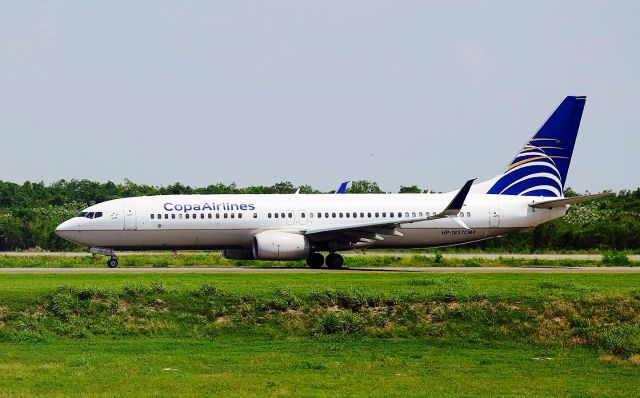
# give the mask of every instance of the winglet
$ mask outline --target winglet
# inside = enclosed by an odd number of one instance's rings
[[[464,185],[458,192],[449,204],[443,211],[440,215],[447,216],[452,215],[456,215],[461,209],[475,179],[468,180]]]
[[[350,181],[346,181],[341,184],[336,192],[336,194],[340,194],[345,193],[346,190]]]

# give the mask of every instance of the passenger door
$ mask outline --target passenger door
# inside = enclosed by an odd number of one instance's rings
[[[136,215],[136,211],[134,203],[124,203],[124,230],[137,230]]]

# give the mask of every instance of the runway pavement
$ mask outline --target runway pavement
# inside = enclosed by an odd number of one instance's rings
[[[81,273],[86,274],[101,274],[116,273],[120,274],[153,273],[161,274],[170,273],[324,273],[328,272],[335,273],[391,272],[408,273],[538,273],[640,273],[640,267],[378,267],[344,268],[339,270],[296,268],[277,268],[273,267],[265,268],[244,267],[224,268],[198,267],[154,268],[138,268],[128,267],[115,269],[105,268],[0,268],[0,274],[13,274],[36,273],[59,274]]]
[[[513,258],[526,259],[555,260],[567,259],[568,260],[601,260],[602,254],[532,254],[510,253],[442,253],[443,258],[458,259],[468,259],[472,258],[483,259]],[[357,251],[351,251],[341,252],[346,256],[369,256],[373,257],[386,256],[394,256],[403,257],[419,255],[432,256],[436,254],[432,253],[426,253],[418,251],[401,251],[371,250],[364,253]],[[92,254],[85,252],[0,252],[0,256],[26,257],[33,256],[74,257],[92,256]],[[135,255],[147,255],[170,254],[171,252],[118,252],[118,256]],[[640,255],[628,255],[627,257],[633,261],[640,261]],[[178,252],[177,255],[194,254],[203,252],[185,251],[187,252]]]

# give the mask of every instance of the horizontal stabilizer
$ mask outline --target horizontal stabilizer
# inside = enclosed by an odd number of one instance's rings
[[[601,194],[586,195],[559,199],[530,204],[529,206],[533,208],[546,208],[550,209],[554,207],[563,206],[569,204],[571,204],[598,199],[606,197],[613,196],[613,193],[599,193]]]

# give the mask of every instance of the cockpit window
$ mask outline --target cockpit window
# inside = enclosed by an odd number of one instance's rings
[[[80,212],[77,217],[80,217],[92,219],[99,218],[103,216],[103,212]]]

